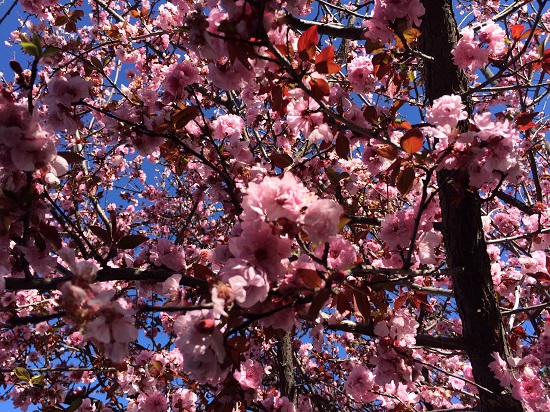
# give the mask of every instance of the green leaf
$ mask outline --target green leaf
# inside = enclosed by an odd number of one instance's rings
[[[42,48],[42,42],[39,35],[35,32],[34,34],[33,32],[33,37],[32,41],[41,52]]]
[[[122,249],[133,249],[135,248],[149,239],[147,236],[141,235],[127,235],[122,238],[116,245],[117,248]]]
[[[41,374],[33,376],[30,380],[30,383],[34,385],[44,387],[45,385],[44,380],[44,376]]]
[[[22,41],[21,46],[26,53],[34,57],[38,57],[40,52],[36,45],[33,43],[27,42],[23,42]]]
[[[73,412],[77,410],[81,405],[83,401],[83,399],[81,398],[76,398],[65,411],[68,412]]]
[[[28,382],[30,382],[31,378],[30,374],[25,368],[21,367],[15,367],[14,370],[15,375],[21,380]]]
[[[53,56],[59,53],[61,51],[57,48],[52,46],[48,46],[44,51],[42,54],[42,57],[48,57]]]

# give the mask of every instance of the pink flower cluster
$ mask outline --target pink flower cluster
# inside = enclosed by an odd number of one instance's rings
[[[183,102],[187,97],[187,92],[184,88],[192,84],[200,81],[199,74],[197,67],[193,66],[189,61],[183,61],[173,65],[168,68],[164,85],[163,102],[167,103],[170,102]]]
[[[53,163],[57,155],[56,146],[57,138],[49,129],[41,125],[33,115],[23,106],[15,103],[8,97],[0,96],[0,168],[10,171],[17,169],[29,172],[48,167]]]
[[[541,362],[536,356],[528,355],[522,358],[514,358],[510,357],[506,361],[502,359],[499,353],[495,352],[493,354],[494,361],[489,364],[489,367],[493,372],[503,387],[507,387],[512,386],[512,396],[516,399],[523,402],[525,407],[526,411],[531,412],[545,411],[550,409],[550,399],[547,389],[539,375],[541,368]]]
[[[69,133],[74,133],[77,128],[77,124],[74,118],[72,104],[89,97],[89,89],[92,82],[84,80],[81,76],[76,75],[68,78],[60,75],[51,79],[48,83],[48,93],[43,97],[42,101],[49,106],[48,111],[49,116],[48,123],[54,129],[60,131],[65,130]]]
[[[369,39],[375,42],[388,43],[396,36],[389,26],[388,22],[392,23],[397,19],[406,19],[408,27],[416,26],[419,27],[421,23],[420,17],[425,14],[425,9],[419,0],[376,0],[371,18],[364,21],[364,24],[367,29],[365,36]]]
[[[362,94],[373,91],[377,80],[373,72],[374,68],[372,62],[372,58],[369,56],[360,56],[355,58],[350,62],[348,64],[347,68],[349,81],[355,93]]]
[[[467,115],[458,96],[452,95],[442,97],[434,101],[433,106],[427,110],[427,119],[435,125],[430,131],[435,140],[437,152],[445,155],[440,166],[447,169],[465,168],[470,173],[470,184],[475,187],[480,187],[484,184],[498,179],[499,174],[507,174],[512,178],[519,176],[521,172],[518,168],[518,151],[520,139],[517,129],[506,119],[497,119],[489,112],[475,114],[470,121],[471,125],[470,131],[459,134],[456,128],[458,121],[466,119]],[[447,150],[451,145],[453,149],[451,155],[447,155]]]
[[[249,308],[266,299],[272,283],[283,281],[288,269],[288,261],[293,241],[288,235],[283,235],[276,230],[274,224],[279,221],[299,226],[306,233],[313,244],[319,244],[329,241],[331,250],[328,264],[335,268],[347,267],[356,260],[356,253],[351,243],[337,236],[339,219],[343,209],[338,203],[327,199],[318,199],[292,173],[286,173],[280,177],[266,177],[259,183],[250,183],[243,201],[242,222],[228,242],[228,246],[219,247],[217,251],[218,258],[224,265],[221,271],[222,280],[231,286],[234,301],[242,307]]]
[[[174,331],[177,335],[176,345],[185,360],[184,365],[185,371],[194,379],[202,383],[216,383],[224,378],[226,372],[221,366],[224,361],[226,353],[223,343],[223,335],[218,326],[220,322],[217,318],[213,310],[193,310],[179,317],[174,324]]]
[[[105,355],[115,362],[121,362],[128,356],[128,344],[136,340],[138,336],[138,332],[133,323],[134,310],[124,309],[118,301],[111,301],[115,291],[109,290],[101,293],[94,299],[88,300],[88,305],[93,311],[96,317],[86,325],[86,332],[83,339],[91,339],[103,345]]]
[[[150,253],[149,260],[157,266],[161,266],[163,265],[175,271],[180,271],[186,267],[185,260],[185,254],[182,247],[176,245],[168,239],[163,238],[159,238],[157,244],[152,246]]]
[[[505,32],[499,25],[489,20],[477,33],[477,40],[474,31],[471,27],[464,28],[461,32],[462,37],[452,52],[455,64],[462,69],[467,69],[473,72],[487,64],[490,56],[497,58],[503,55],[506,51],[506,46],[504,42]]]
[[[263,367],[259,362],[249,359],[242,363],[239,370],[235,370],[233,374],[234,377],[239,383],[243,389],[257,390],[261,388],[263,375]]]

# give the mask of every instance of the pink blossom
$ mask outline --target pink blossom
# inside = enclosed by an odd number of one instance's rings
[[[416,331],[419,325],[411,314],[405,309],[398,309],[389,320],[384,320],[377,323],[374,329],[376,335],[382,338],[387,336],[393,339],[398,346],[407,347],[416,343]]]
[[[188,61],[183,61],[170,66],[168,69],[164,85],[165,95],[163,95],[163,101],[174,101],[178,102],[186,100],[187,94],[184,88],[199,81],[199,73],[197,68]]]
[[[542,380],[529,368],[523,370],[523,373],[516,375],[512,380],[512,396],[516,399],[524,402],[534,411],[543,410],[538,408],[538,406],[543,403],[547,404],[548,400],[548,393]]]
[[[361,56],[353,59],[347,66],[348,72],[348,79],[355,93],[363,94],[374,90],[376,79],[373,73],[374,68],[372,62],[372,58],[367,56]]]
[[[225,377],[226,372],[221,366],[225,359],[226,353],[223,343],[223,334],[218,326],[220,322],[217,320],[213,311],[207,309],[190,311],[179,317],[174,324],[174,330],[177,335],[176,344],[185,360],[184,364],[184,368],[191,377],[202,383],[211,382],[217,382]]]
[[[473,72],[487,64],[488,62],[490,52],[489,49],[480,48],[477,40],[474,39],[474,30],[470,27],[466,27],[461,32],[462,36],[458,43],[452,51],[454,63],[461,69],[467,69]]]
[[[333,139],[333,135],[329,125],[327,124],[322,124],[317,127],[308,135],[307,139],[311,142],[315,144],[323,142],[331,142]]]
[[[213,137],[219,140],[236,137],[237,141],[244,129],[244,120],[239,116],[231,114],[228,114],[217,117],[212,123],[213,133]]]
[[[223,268],[223,280],[229,284],[234,295],[234,299],[241,307],[248,308],[254,306],[257,302],[262,302],[267,298],[270,287],[266,272],[262,269],[258,267],[253,267],[244,260],[235,258],[229,260]]]
[[[484,26],[478,31],[478,36],[481,42],[486,44],[491,54],[496,56],[500,56],[504,54],[507,49],[504,41],[506,32],[496,23],[490,20],[484,24]]]
[[[436,256],[435,254],[438,246],[441,244],[442,238],[441,234],[433,231],[429,231],[422,234],[419,238],[417,243],[418,251],[418,259],[421,264],[428,264],[433,265],[437,263]]]
[[[316,244],[327,241],[329,237],[337,235],[338,229],[338,225],[340,220],[340,216],[343,212],[343,207],[331,199],[318,199],[311,204],[307,209],[301,220],[304,230],[309,236],[312,243]]]
[[[280,177],[266,177],[259,183],[250,183],[247,189],[243,202],[243,212],[242,217],[247,220],[260,218],[264,218],[270,221],[275,221],[280,218],[284,218],[294,221],[300,216],[301,210],[309,205],[315,196],[290,172],[286,172]]]
[[[57,156],[56,146],[57,139],[51,130],[37,122],[36,116],[32,116],[27,109],[20,105],[7,101],[0,96],[0,168],[9,169],[17,169],[31,172],[48,166]]]
[[[56,5],[60,0],[19,0],[21,7],[28,13],[37,15],[37,16],[41,17],[45,15],[44,10],[47,7],[51,7]]]
[[[247,359],[246,362],[242,363],[239,370],[235,370],[233,374],[234,378],[238,381],[242,388],[245,389],[257,390],[261,388],[263,375],[263,369],[262,365],[258,362],[251,359]]]
[[[522,274],[535,274],[540,272],[548,275],[548,271],[546,267],[546,255],[544,251],[532,251],[530,256],[522,256],[519,258],[519,262],[521,265],[521,270],[520,270]]]
[[[66,247],[61,249],[57,252],[60,257],[66,262],[68,266],[71,271],[79,281],[83,281],[89,283],[93,281],[99,269],[97,265],[93,262],[88,260],[76,260],[75,253],[74,249],[68,248]]]
[[[509,387],[511,383],[511,376],[508,367],[507,363],[503,360],[498,352],[493,352],[492,356],[495,360],[488,365],[491,370],[495,375],[495,376],[503,387]]]
[[[139,403],[138,408],[138,412],[166,412],[168,409],[168,401],[165,395],[160,392],[148,392],[144,397]]]
[[[151,254],[151,260],[155,265],[159,266],[163,265],[175,271],[180,271],[186,267],[185,260],[185,255],[182,248],[165,238],[159,238],[156,247],[153,246]]]
[[[283,396],[284,397],[275,396],[271,393],[267,399],[262,402],[262,405],[265,411],[274,412],[295,412],[295,407],[291,401],[288,398]]]
[[[94,299],[87,302],[97,317],[87,324],[84,339],[91,339],[102,344],[105,351],[105,355],[115,362],[122,362],[128,354],[128,344],[137,339],[138,332],[133,323],[133,310],[124,310],[118,301],[111,302],[110,300],[114,293],[111,289],[103,292]]]
[[[420,17],[426,12],[419,0],[377,0],[375,3],[375,7],[373,11],[373,19],[384,19],[391,22],[399,18],[407,18],[411,25],[420,26],[421,22]]]
[[[314,99],[307,97],[299,97],[295,100],[291,100],[287,107],[287,121],[288,125],[295,136],[299,136],[301,132],[305,138],[308,136],[315,126],[322,124],[323,119],[323,115],[320,111],[320,106]]]
[[[182,276],[181,274],[174,274],[162,283],[162,295],[167,296],[170,300],[174,300],[178,297],[181,290],[180,283]]]
[[[434,100],[432,107],[426,110],[426,117],[429,122],[437,126],[442,126],[449,125],[453,128],[457,127],[459,121],[467,119],[467,114],[465,110],[465,106],[462,102],[461,97],[457,95],[446,95]]]
[[[239,236],[230,238],[228,242],[229,249],[233,256],[244,260],[251,265],[263,269],[270,281],[275,281],[283,277],[286,272],[285,264],[291,250],[292,240],[286,237],[282,237],[273,233],[269,225],[265,222],[255,221],[250,222],[246,221],[242,223],[243,232]]]
[[[196,409],[196,404],[198,396],[194,393],[186,389],[179,388],[172,394],[171,405],[174,412],[194,412]]]
[[[393,250],[399,247],[405,247],[409,246],[410,240],[412,233],[412,222],[404,211],[399,211],[394,215],[388,215],[382,222],[380,233],[381,239]]]
[[[340,235],[335,236],[328,237],[329,249],[327,258],[327,262],[330,267],[334,269],[343,270],[347,269],[357,260],[357,253],[352,243]],[[324,245],[319,245],[315,251],[315,255],[320,258],[324,255]]]
[[[57,76],[51,79],[48,83],[48,92],[43,99],[46,104],[53,106],[54,110],[59,105],[63,106],[66,108],[71,108],[71,104],[79,101],[89,96],[89,89],[91,86],[91,82],[85,80],[81,77],[77,75],[71,77]]]
[[[344,388],[346,391],[354,400],[362,402],[373,402],[377,397],[377,395],[371,392],[374,387],[374,377],[373,372],[361,365],[356,365],[353,369],[345,383]]]

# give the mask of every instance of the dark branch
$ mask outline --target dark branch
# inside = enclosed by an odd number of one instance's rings
[[[365,38],[363,34],[364,29],[357,27],[353,27],[336,24],[322,23],[313,21],[301,20],[287,13],[286,20],[287,24],[291,26],[292,28],[304,31],[313,26],[317,26],[317,30],[320,35],[327,35],[333,37],[354,40],[364,40]]]
[[[173,275],[178,272],[169,270],[159,269],[108,268],[99,270],[96,276],[96,282],[117,281],[115,280],[130,281],[163,282]],[[55,290],[59,288],[62,283],[71,280],[72,275],[56,278],[36,278],[32,279],[18,278],[5,278],[6,284],[6,290],[37,290],[44,291]],[[196,288],[203,293],[208,292],[209,288],[209,284],[206,280],[183,274],[179,285]]]

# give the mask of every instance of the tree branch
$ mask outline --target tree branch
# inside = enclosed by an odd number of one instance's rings
[[[123,268],[105,268],[98,271],[95,282],[118,281],[116,280],[127,281],[136,281],[163,282],[173,275],[180,272],[162,269],[149,268],[145,269]],[[32,290],[34,289],[42,291],[57,290],[63,282],[70,281],[74,275],[72,275],[55,278],[35,278],[30,280],[23,278],[5,278],[6,284],[6,290]],[[209,284],[206,280],[183,274],[179,284],[188,287],[197,287],[201,293],[207,293],[209,289]]]

